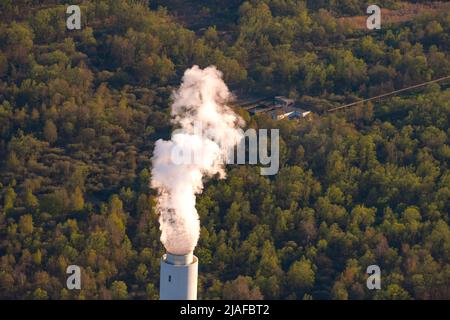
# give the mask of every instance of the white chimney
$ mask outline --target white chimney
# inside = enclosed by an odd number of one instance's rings
[[[198,259],[192,252],[185,255],[175,255],[170,253],[164,254],[161,259],[160,280],[160,300],[197,300],[197,294],[198,264]]]

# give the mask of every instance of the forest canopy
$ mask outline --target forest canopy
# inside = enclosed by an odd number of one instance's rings
[[[311,121],[275,121],[265,115],[251,117],[246,110],[233,106],[251,128],[280,128],[280,171],[276,176],[262,177],[257,166],[227,166],[227,180],[209,182],[196,202],[202,225],[199,245],[195,252],[200,261],[199,294],[200,299],[450,299],[450,90],[447,84],[435,84],[409,94],[361,105],[346,113],[328,114],[328,108],[450,75],[450,11],[443,10],[436,15],[420,15],[410,21],[386,26],[378,31],[356,30],[338,18],[364,14],[367,2],[354,0],[332,1],[269,0],[259,1],[125,1],[113,0],[75,1],[82,10],[82,30],[66,30],[66,5],[64,1],[0,1],[0,299],[158,299],[159,259],[163,253],[154,193],[149,186],[152,153],[155,140],[171,135],[170,96],[187,67],[215,65],[224,75],[224,80],[237,96],[287,96],[315,113]],[[82,290],[66,289],[66,267],[72,264],[82,267]],[[381,290],[366,289],[366,267],[373,264],[379,265],[383,273]],[[379,1],[382,6],[395,9],[398,1]],[[191,5],[183,16],[180,2]],[[193,24],[194,8],[202,25]]]

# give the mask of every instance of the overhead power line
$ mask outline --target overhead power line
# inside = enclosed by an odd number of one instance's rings
[[[358,105],[359,104],[374,100],[380,99],[385,97],[397,94],[406,91],[429,85],[429,84],[439,82],[448,79],[450,79],[450,75],[448,76],[429,81],[418,84],[405,88],[386,93],[366,99],[361,100],[347,104],[327,110],[327,112],[333,112],[337,111]]]

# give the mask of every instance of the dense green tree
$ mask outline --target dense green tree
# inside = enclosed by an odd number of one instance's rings
[[[57,129],[55,125],[51,120],[47,120],[44,127],[43,132],[46,140],[51,143],[54,143],[57,139],[58,138]]]
[[[111,293],[113,298],[116,299],[123,300],[121,299],[126,299],[128,296],[127,286],[126,286],[125,282],[121,281],[114,281],[111,286]]]
[[[63,299],[158,299],[159,261],[164,250],[161,244],[155,191],[149,186],[154,141],[168,137],[173,128],[169,108],[174,87],[178,85],[185,69],[195,64],[202,67],[217,65],[237,99],[284,95],[314,113],[310,121],[304,119],[275,121],[266,115],[253,115],[229,102],[233,109],[245,120],[247,128],[280,130],[280,170],[276,176],[261,177],[258,166],[226,166],[227,179],[208,181],[196,202],[201,224],[200,240],[195,251],[203,267],[199,281],[199,299],[448,299],[450,237],[448,214],[450,207],[449,139],[450,115],[450,92],[444,82],[366,104],[360,104],[347,112],[327,113],[327,109],[447,75],[450,71],[448,11],[435,12],[404,23],[385,25],[381,33],[367,34],[347,23],[353,14],[365,15],[365,1],[334,1],[270,0],[258,1],[175,0],[127,1],[82,1],[83,29],[67,32],[64,21],[65,6],[54,2],[0,1],[0,288],[0,298]],[[377,263],[382,269],[382,290],[376,292],[365,290],[366,266]],[[66,267],[74,263],[82,268],[82,290],[65,290]],[[394,10],[396,1],[386,0],[379,3]],[[198,12],[194,20],[187,6]]]
[[[307,291],[313,287],[315,279],[315,273],[312,266],[311,262],[304,258],[299,261],[297,261],[292,264],[287,274],[288,286],[292,288],[293,292],[297,293],[297,297],[302,297]]]
[[[248,277],[239,276],[239,277],[232,281],[228,282],[224,285],[223,292],[223,298],[233,300],[261,300],[263,297],[258,287],[254,283],[252,279]]]

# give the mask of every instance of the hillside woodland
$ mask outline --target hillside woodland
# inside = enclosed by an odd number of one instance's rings
[[[354,30],[339,17],[365,14],[366,1],[349,0],[335,1],[266,0],[262,1],[133,1],[111,0],[77,1],[82,10],[82,30],[67,31],[65,1],[7,0],[0,2],[0,299],[159,299],[159,260],[164,251],[161,242],[154,190],[149,187],[152,152],[155,140],[171,136],[170,109],[171,93],[179,84],[184,70],[196,64],[202,67],[214,65],[224,72],[224,80],[237,96],[286,95],[315,113],[312,120],[274,121],[265,115],[252,117],[244,110],[234,107],[251,128],[280,128],[280,172],[273,176],[261,176],[257,165],[230,165],[226,180],[210,180],[196,202],[202,225],[200,241],[195,254],[200,258],[199,297],[205,299],[450,299],[450,88],[442,82],[404,95],[362,105],[345,113],[326,114],[327,108],[450,75],[450,11],[442,10],[436,15],[418,15],[413,20],[372,30]],[[82,290],[66,289],[66,266],[74,264],[82,268]],[[382,271],[382,290],[367,290],[366,266],[377,263]],[[394,10],[398,1],[379,1]]]

